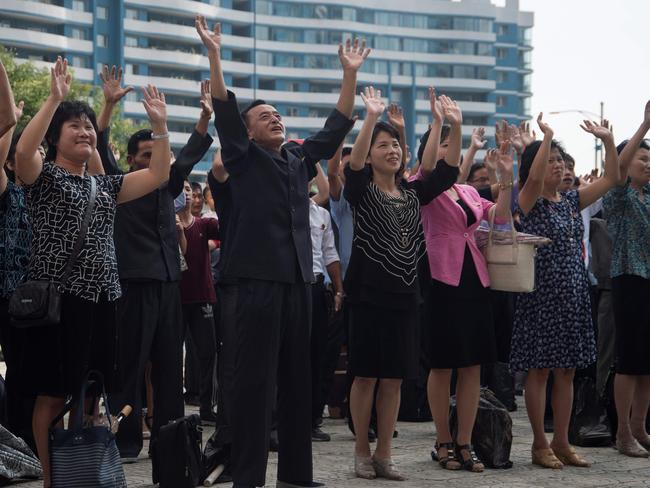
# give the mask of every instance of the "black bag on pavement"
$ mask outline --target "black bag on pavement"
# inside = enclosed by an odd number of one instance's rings
[[[41,280],[31,280],[21,284],[17,287],[10,298],[8,308],[12,326],[19,328],[23,328],[58,325],[60,321],[61,309],[61,296],[63,289],[71,274],[75,263],[83,245],[90,222],[96,199],[96,178],[90,177],[91,190],[89,199],[81,226],[68,259],[60,282]]]
[[[218,423],[212,436],[206,442],[203,454],[203,462],[206,475],[210,474],[220,465],[224,465],[224,470],[214,482],[221,483],[231,482],[232,478],[230,468],[231,444],[232,442],[230,429],[229,427]]]
[[[508,469],[513,466],[510,456],[512,441],[512,420],[506,408],[488,388],[481,389],[478,411],[472,434],[472,444],[477,456],[487,468]],[[457,420],[456,397],[451,396],[450,429],[455,439],[457,435]]]
[[[81,391],[77,402],[68,401],[64,408],[50,424],[49,443],[52,488],[88,487],[97,488],[126,488],[127,485],[115,440],[115,436],[111,431],[112,422],[104,388],[103,375],[97,371],[89,371],[81,387]],[[99,391],[104,404],[108,425],[83,426],[85,397],[91,395],[89,385],[93,386],[93,391]],[[74,418],[69,419],[67,430],[56,426],[76,403],[77,409]],[[94,383],[89,382],[94,377]]]
[[[598,393],[594,379],[590,377],[579,377],[574,379],[574,398],[573,407],[569,429],[569,442],[574,445],[582,447],[595,447],[610,446],[612,442],[611,430],[606,408]]]
[[[202,431],[200,419],[197,414],[187,416],[177,419],[160,428],[157,438],[151,444],[153,471],[153,483],[159,483],[159,488],[193,488],[202,483],[206,476],[202,456]]]

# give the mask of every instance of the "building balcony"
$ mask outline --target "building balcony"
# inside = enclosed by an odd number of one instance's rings
[[[73,78],[80,81],[92,83],[94,80],[94,74],[92,69],[75,67],[69,67],[73,72]],[[54,64],[44,61],[25,59],[19,58],[15,58],[15,62],[18,64],[22,64],[27,62],[31,63],[38,68],[43,68],[50,69]]]
[[[90,12],[82,12],[54,5],[50,5],[40,2],[21,0],[2,0],[0,3],[0,15],[7,15],[32,21],[37,20],[45,23],[58,24],[62,23],[71,24],[92,25],[93,21],[93,14]]]
[[[485,137],[494,137],[495,133],[495,128],[489,124],[485,126],[465,125],[462,126],[462,137],[470,137],[475,129],[482,127],[485,129]],[[416,134],[422,134],[426,132],[429,128],[429,124],[424,124],[420,123],[415,125],[415,130]]]
[[[181,0],[125,0],[125,5],[131,5],[149,10],[188,17],[193,17],[197,15],[202,15],[211,20],[218,20],[222,22],[229,22],[237,24],[248,24],[253,22],[253,13],[218,7],[197,1]]]
[[[496,112],[496,105],[492,102],[485,102],[463,101],[456,101],[464,114],[473,115],[490,115]],[[416,100],[415,105],[416,110],[423,111],[430,111],[430,104],[428,100]]]
[[[11,46],[34,48],[38,48],[39,50],[56,52],[63,51],[67,53],[71,52],[75,52],[87,54],[92,54],[93,50],[93,45],[92,41],[74,39],[59,35],[24,29],[19,29],[4,27],[0,27],[0,43]]]

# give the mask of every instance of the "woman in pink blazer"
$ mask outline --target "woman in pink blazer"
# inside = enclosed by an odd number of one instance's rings
[[[425,301],[427,326],[424,341],[431,370],[428,383],[428,398],[437,433],[434,457],[445,469],[465,469],[475,472],[482,472],[484,467],[471,448],[471,435],[477,411],[480,392],[480,365],[497,361],[496,343],[489,292],[489,279],[486,262],[475,241],[474,232],[482,220],[487,220],[491,212],[496,212],[496,221],[509,221],[511,191],[500,191],[497,204],[481,198],[472,186],[456,184],[421,209],[421,216],[425,235],[431,280],[425,292]],[[441,96],[441,104],[445,117],[450,125],[449,142],[445,160],[452,162],[460,160],[462,113],[453,101]],[[454,444],[449,428],[448,418],[451,375],[454,368],[458,370],[457,394],[458,418],[458,433]],[[502,190],[509,190],[512,186],[512,157],[507,143],[500,148],[499,168]],[[435,166],[438,145],[427,144],[422,159],[420,171],[416,177],[423,177]]]

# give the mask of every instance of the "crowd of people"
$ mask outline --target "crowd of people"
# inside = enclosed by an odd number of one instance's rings
[[[312,441],[330,440],[320,424],[343,341],[349,353],[349,408],[354,434],[354,473],[361,478],[407,479],[390,457],[403,381],[419,376],[421,354],[426,358],[427,397],[437,434],[433,456],[443,469],[482,472],[485,466],[471,447],[479,400],[482,368],[508,362],[511,373],[526,372],[524,396],[533,436],[532,463],[549,469],[591,464],[568,443],[574,374],[597,363],[600,378],[616,357],[615,399],[618,416],[616,447],[622,455],[648,457],[650,438],[645,428],[650,399],[650,185],[650,101],[636,134],[616,147],[609,123],[584,121],[582,129],[600,140],[605,150],[604,174],[576,179],[573,160],[540,113],[536,121],[543,138],[538,141],[528,125],[496,124],[496,147],[487,150],[483,162],[473,162],[478,151],[486,148],[485,129],[476,129],[462,156],[462,111],[457,102],[429,88],[431,123],[420,142],[414,167],[406,141],[404,115],[371,86],[360,93],[366,111],[352,148],[343,144],[353,125],[358,71],[371,52],[362,41],[347,41],[338,51],[343,73],[338,101],[319,132],[303,140],[287,141],[281,114],[262,99],[241,108],[234,93],[226,88],[221,63],[221,30],[197,16],[196,29],[210,61],[210,80],[201,83],[200,115],[185,147],[176,155],[170,150],[165,97],[154,85],[142,88],[143,103],[152,128],[133,133],[127,144],[127,172],[120,168],[109,130],[113,109],[133,87],[123,87],[121,69],[103,69],[104,104],[98,116],[84,101],[67,99],[72,79],[65,59],[59,58],[51,69],[50,95],[20,134],[13,134],[24,105],[15,102],[5,70],[0,63],[0,255],[0,341],[7,366],[8,428],[34,446],[42,463],[45,488],[51,486],[47,430],[69,395],[75,394],[89,369],[103,373],[114,411],[131,404],[134,412],[120,424],[117,441],[122,459],[137,458],[143,446],[143,413],[153,442],[162,426],[184,415],[184,400],[199,404],[201,420],[228,426],[231,436],[229,468],[236,488],[264,486],[272,430],[278,452],[278,488],[322,486],[313,480]],[[535,291],[516,294],[491,290],[488,263],[474,235],[485,220],[550,239],[535,257]],[[25,280],[56,281],[63,291],[60,325],[12,328],[8,310],[11,294]],[[213,118],[219,145],[204,185],[189,181],[190,173],[214,143],[208,127]],[[549,377],[554,432],[550,443],[543,428]],[[70,274],[65,267],[82,227],[88,229]],[[451,393],[456,393],[457,431],[450,430],[449,410]],[[88,200],[94,201],[88,225],[83,222]],[[605,235],[609,250],[595,243]]]

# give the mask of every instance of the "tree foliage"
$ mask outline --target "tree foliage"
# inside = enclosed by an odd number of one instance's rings
[[[50,92],[50,73],[48,68],[40,68],[30,61],[17,63],[14,52],[0,45],[0,60],[5,67],[14,95],[16,103],[22,100],[25,104],[22,118],[18,121],[16,131],[22,130],[25,126],[38,111]],[[129,136],[139,129],[146,128],[146,124],[122,117],[122,110],[119,106],[114,112],[111,122],[111,140],[120,153],[120,164],[126,169],[126,148]],[[78,81],[74,77],[74,68],[71,68],[73,78],[70,92],[67,98],[71,100],[85,100],[98,113],[102,106],[103,98],[101,87]]]

